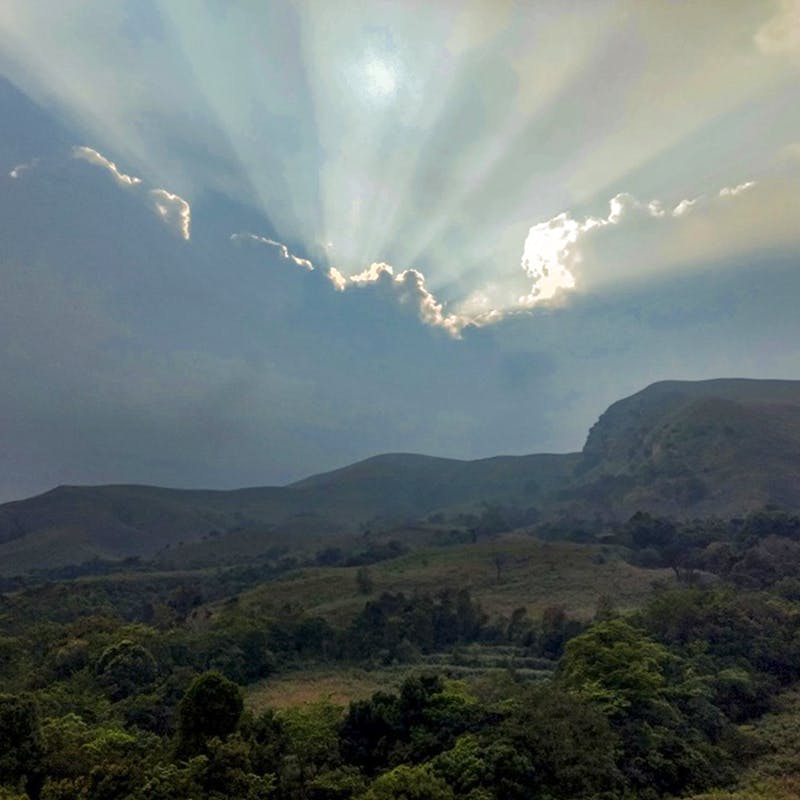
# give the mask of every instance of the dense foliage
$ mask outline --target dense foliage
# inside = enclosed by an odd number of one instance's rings
[[[623,617],[606,598],[591,623],[580,623],[555,606],[532,619],[522,607],[503,619],[489,619],[467,591],[442,590],[438,595],[365,592],[360,612],[340,626],[290,607],[267,617],[242,607],[234,596],[209,608],[194,584],[128,586],[124,580],[46,584],[0,600],[0,798],[7,800],[234,800],[437,799],[502,800],[657,799],[729,784],[761,745],[742,725],[769,711],[775,697],[800,679],[800,604],[791,570],[800,524],[790,516],[767,512],[742,521],[684,525],[637,515],[613,535],[624,540],[633,559],[673,565],[685,580],[678,588],[658,590],[645,608]],[[327,702],[255,715],[245,708],[241,686],[308,663],[375,665],[413,663],[473,643],[499,651],[513,647],[521,660],[553,668],[545,682],[512,670],[502,686],[415,667],[397,692],[382,691],[342,708]],[[348,560],[327,552],[322,558],[336,563]]]

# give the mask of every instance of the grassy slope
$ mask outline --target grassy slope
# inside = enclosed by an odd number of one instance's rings
[[[247,707],[257,714],[269,708],[281,709],[323,701],[328,701],[344,707],[353,701],[368,698],[377,691],[392,691],[397,689],[409,672],[409,666],[376,670],[367,670],[356,668],[344,668],[336,670],[315,669],[278,675],[247,687],[245,697]]]
[[[368,567],[374,583],[373,597],[384,591],[434,593],[443,588],[467,588],[491,616],[507,615],[523,605],[534,618],[548,606],[562,604],[571,616],[587,619],[593,615],[599,596],[610,595],[622,611],[639,607],[652,592],[654,583],[673,581],[670,570],[645,570],[633,567],[602,546],[540,541],[527,536],[509,533],[487,542],[446,547],[424,547],[401,557]],[[246,705],[257,713],[268,707],[283,708],[326,700],[341,705],[371,696],[375,691],[396,689],[407,674],[419,668],[409,665],[374,669],[316,667],[284,674],[246,687]],[[257,615],[277,614],[287,605],[323,616],[334,624],[345,625],[362,607],[367,598],[356,591],[355,568],[318,568],[302,570],[240,595],[238,610]],[[506,674],[504,669],[488,667],[476,670],[473,677],[490,676],[492,681],[502,681]],[[498,581],[495,557],[500,556],[503,563]]]
[[[501,457],[471,462],[412,455],[383,455],[326,475],[317,476],[290,487],[269,487],[227,491],[178,490],[141,486],[61,487],[34,498],[0,506],[0,574],[12,574],[36,567],[51,567],[84,561],[94,556],[113,559],[130,555],[153,555],[166,546],[215,536],[201,545],[198,557],[218,552],[224,556],[233,548],[242,555],[254,555],[295,536],[336,534],[377,517],[412,519],[441,508],[471,507],[483,500],[531,505],[573,471],[576,455]]]
[[[508,534],[491,541],[437,548],[425,547],[396,559],[369,566],[369,572],[374,584],[374,596],[382,592],[435,593],[443,588],[468,589],[491,616],[510,614],[514,609],[524,606],[534,616],[550,605],[563,605],[571,615],[583,618],[591,617],[601,594],[613,597],[620,609],[637,607],[651,591],[655,581],[671,581],[671,572],[667,570],[644,570],[628,564],[599,546],[556,542],[541,542],[527,536]],[[240,608],[256,613],[276,613],[286,605],[300,603],[304,610],[318,614],[336,623],[345,623],[363,606],[365,597],[356,592],[355,568],[313,568],[302,570],[243,594],[240,598]],[[496,558],[501,560],[500,578],[497,573]]]

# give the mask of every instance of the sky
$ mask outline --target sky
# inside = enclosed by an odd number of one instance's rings
[[[727,377],[800,378],[800,0],[573,0],[340,0],[225,0],[6,0],[0,14],[0,503],[66,484],[129,483],[218,488],[280,484],[382,452],[417,452],[457,458],[580,450],[589,428],[609,404],[658,380]]]

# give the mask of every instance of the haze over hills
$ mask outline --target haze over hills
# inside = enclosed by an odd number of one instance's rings
[[[13,574],[35,568],[81,563],[95,557],[151,556],[167,546],[213,536],[223,549],[227,537],[248,533],[266,538],[310,532],[321,534],[354,531],[376,519],[399,522],[418,519],[439,511],[445,515],[478,509],[485,503],[535,510],[541,519],[563,515],[620,520],[639,509],[680,517],[740,515],[771,503],[788,509],[800,509],[800,381],[721,379],[697,382],[669,381],[657,383],[612,405],[592,428],[582,453],[505,456],[468,461],[409,454],[380,455],[334,471],[310,477],[285,487],[248,488],[233,491],[181,490],[144,486],[62,486],[36,497],[0,505],[0,573]]]

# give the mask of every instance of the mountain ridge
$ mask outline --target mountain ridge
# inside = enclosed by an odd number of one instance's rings
[[[409,453],[381,454],[283,486],[249,487],[231,490],[166,488],[146,485],[60,486],[33,497],[0,505],[0,572],[76,563],[95,557],[149,556],[167,546],[247,529],[263,531],[265,538],[285,526],[327,531],[356,530],[377,519],[401,521],[478,508],[487,503],[533,509],[542,517],[572,516],[620,520],[639,509],[680,517],[743,514],[769,503],[800,510],[800,380],[733,378],[702,381],[660,381],[610,405],[591,428],[579,453],[494,456],[470,461]]]

